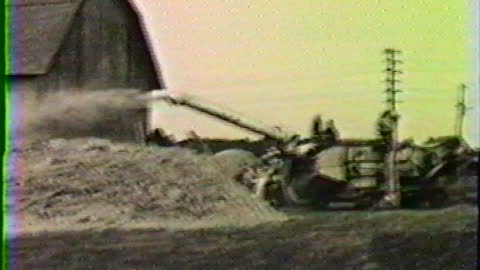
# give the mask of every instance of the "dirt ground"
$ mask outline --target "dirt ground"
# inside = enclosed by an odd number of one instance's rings
[[[318,213],[310,217],[298,217],[288,222],[276,223],[269,223],[248,228],[231,228],[201,229],[181,231],[171,231],[163,229],[125,229],[91,230],[29,234],[24,234],[13,241],[12,264],[21,269],[118,269],[122,270],[135,269],[289,269],[422,269],[476,269],[477,253],[476,245],[477,239],[474,209],[459,208],[425,213],[397,212],[368,214],[360,213]]]
[[[89,269],[267,269],[476,269],[476,256],[478,209],[474,206],[456,206],[434,211],[381,211],[377,212],[339,211],[307,212],[303,210],[280,211],[255,198],[241,186],[231,181],[231,177],[242,167],[238,164],[179,148],[144,147],[91,138],[69,140],[59,139],[32,143],[13,150],[12,156],[22,163],[9,181],[11,196],[16,199],[10,205],[10,213],[19,217],[11,234],[10,265],[16,269],[60,269],[64,270]]]

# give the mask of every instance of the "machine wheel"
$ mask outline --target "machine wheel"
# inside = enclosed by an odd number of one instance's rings
[[[377,200],[374,199],[373,196],[364,196],[356,201],[355,204],[355,209],[368,209],[374,207],[374,206],[377,201]]]
[[[366,193],[355,202],[356,204],[355,209],[372,209],[372,210],[376,208],[385,196],[385,192],[381,191],[369,191],[371,192]]]
[[[445,207],[448,201],[448,197],[447,193],[443,190],[433,189],[429,190],[425,190],[425,191],[410,195],[407,197],[402,198],[402,206],[408,208],[434,209]]]
[[[330,203],[328,200],[317,200],[313,202],[312,203],[312,208],[315,210],[323,210],[327,209]]]
[[[281,186],[282,194],[282,204],[286,206],[295,206],[308,205],[312,204],[312,200],[308,199],[301,198],[300,196],[295,190],[292,185],[291,185],[287,183],[282,183],[282,188]]]
[[[433,209],[440,208],[446,206],[448,200],[448,196],[446,192],[442,190],[432,190],[430,194],[426,195],[426,197],[423,201],[422,204],[423,208],[435,208]]]

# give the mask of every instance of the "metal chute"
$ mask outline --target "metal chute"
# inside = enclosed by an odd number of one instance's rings
[[[182,106],[222,121],[229,124],[247,131],[254,134],[263,136],[265,138],[283,142],[296,135],[287,133],[277,127],[269,127],[259,126],[237,116],[230,115],[220,110],[213,109],[211,104],[210,106],[203,105],[199,98],[191,95],[174,95],[166,91],[164,93],[160,93],[154,96],[152,100],[161,100],[175,106]]]

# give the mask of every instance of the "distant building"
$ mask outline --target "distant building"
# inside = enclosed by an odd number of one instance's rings
[[[156,66],[152,51],[148,43],[148,38],[142,25],[141,15],[128,0],[10,0],[9,6],[11,21],[9,44],[9,67],[7,74],[13,91],[27,91],[37,97],[48,91],[67,90],[131,89],[151,90],[164,88],[158,66]]]

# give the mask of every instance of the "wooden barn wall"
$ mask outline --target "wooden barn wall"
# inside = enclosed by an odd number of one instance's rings
[[[73,27],[74,30],[81,29],[81,38],[82,42],[81,57],[82,82],[84,87],[105,88],[113,88],[122,87],[148,89],[160,88],[151,56],[137,18],[127,1],[109,0],[90,0],[85,2],[82,11],[81,27]]]
[[[57,90],[90,90],[131,88],[140,89],[157,89],[161,87],[157,74],[136,15],[126,1],[112,0],[86,0],[74,20],[73,24],[58,53],[55,57],[50,71],[46,75],[32,76],[25,75],[19,76],[10,76],[11,87],[13,91],[24,92],[19,95],[26,103],[29,99],[39,101],[44,93]],[[74,134],[101,137],[125,141],[132,141],[135,137],[134,126],[141,122],[146,125],[147,113],[145,109],[135,111],[126,111],[115,119],[106,119],[101,128],[96,129],[90,134]]]
[[[76,17],[69,33],[65,38],[61,48],[55,58],[48,74],[37,76],[20,76],[14,77],[16,88],[37,90],[43,92],[61,89],[105,89],[120,88],[153,89],[161,88],[150,53],[135,13],[126,1],[110,0],[86,0]]]
[[[106,138],[115,141],[127,141],[131,142],[139,140],[136,128],[141,124],[143,127],[143,132],[147,132],[147,122],[148,112],[146,107],[142,109],[132,109],[110,114],[101,121],[97,121],[95,126],[91,126],[86,130],[63,130],[61,133],[57,128],[52,135],[63,138],[84,137],[93,137]],[[15,115],[20,112],[20,115],[29,114],[35,114],[39,111],[48,110],[50,106],[56,106],[50,102],[43,103],[45,91],[37,91],[39,86],[38,82],[47,82],[42,80],[36,80],[30,76],[12,76],[10,81],[11,97],[14,101],[14,105]],[[19,117],[13,117],[11,121],[18,121]]]

